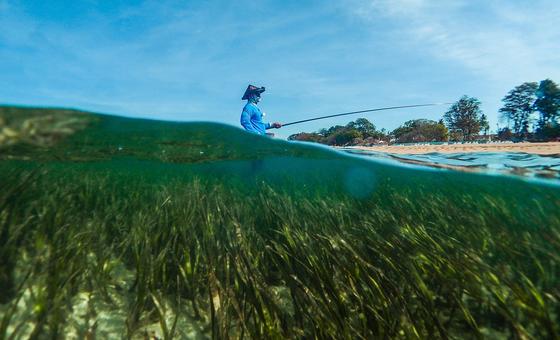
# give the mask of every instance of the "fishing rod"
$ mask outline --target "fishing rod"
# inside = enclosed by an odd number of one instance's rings
[[[282,124],[282,128],[283,127],[290,125],[298,124],[306,122],[318,120],[335,117],[356,114],[370,112],[388,110],[400,109],[404,108],[423,107],[430,106],[449,105],[453,103],[431,103],[429,104],[419,104],[413,105],[397,106],[378,108],[351,112],[341,113],[324,116],[313,118],[302,120]]]

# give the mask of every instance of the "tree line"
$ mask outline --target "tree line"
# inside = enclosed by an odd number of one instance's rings
[[[454,141],[459,142],[486,139],[490,128],[487,117],[480,108],[481,102],[476,98],[465,95],[452,105],[443,115],[439,121],[424,119],[409,120],[391,132],[384,129],[378,130],[375,125],[365,118],[359,118],[344,126],[338,125],[310,133],[302,132],[289,136],[287,140],[294,140],[316,142],[331,145],[357,145],[381,143],[437,142]],[[549,78],[540,82],[527,82],[515,87],[502,99],[503,107],[499,109],[500,120],[507,122],[507,126],[498,130],[495,138],[500,140],[527,141],[548,141],[560,138],[560,87]]]

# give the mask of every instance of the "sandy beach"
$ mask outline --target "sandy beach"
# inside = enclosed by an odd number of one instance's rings
[[[481,152],[519,152],[543,155],[560,155],[560,142],[548,142],[544,143],[498,143],[476,144],[461,144],[439,145],[408,145],[372,146],[368,147],[364,146],[354,146],[348,148],[363,150],[389,153],[400,154],[414,154],[437,153],[458,153]]]

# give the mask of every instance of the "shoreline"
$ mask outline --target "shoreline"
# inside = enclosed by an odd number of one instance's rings
[[[343,148],[350,149],[388,153],[397,154],[416,154],[439,153],[468,153],[491,152],[516,152],[543,155],[560,155],[560,142],[549,142],[533,143],[524,142],[520,143],[497,143],[475,144],[465,144],[433,145],[423,144],[415,145],[391,145],[369,146],[351,146]]]

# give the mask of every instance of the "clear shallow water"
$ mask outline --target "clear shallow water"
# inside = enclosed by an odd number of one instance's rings
[[[542,182],[521,180],[504,172],[478,173],[441,169],[415,159],[397,159],[387,155],[353,155],[314,145],[275,140],[252,135],[230,126],[205,123],[174,123],[35,109],[0,109],[0,188],[0,321],[0,338],[59,337],[142,338],[152,333],[161,338],[432,338],[557,338],[560,334],[559,306],[560,296],[560,189]],[[471,155],[431,161],[489,169],[491,162]],[[538,159],[507,157],[505,161],[544,166]]]
[[[366,158],[375,160],[388,161],[393,164],[412,164],[424,167],[446,169],[495,175],[510,175],[530,179],[535,179],[553,184],[560,184],[560,157],[544,156],[534,154],[506,152],[494,153],[487,152],[475,153],[433,153],[418,155],[396,154],[392,154],[370,151],[351,149],[341,149],[345,152]]]

